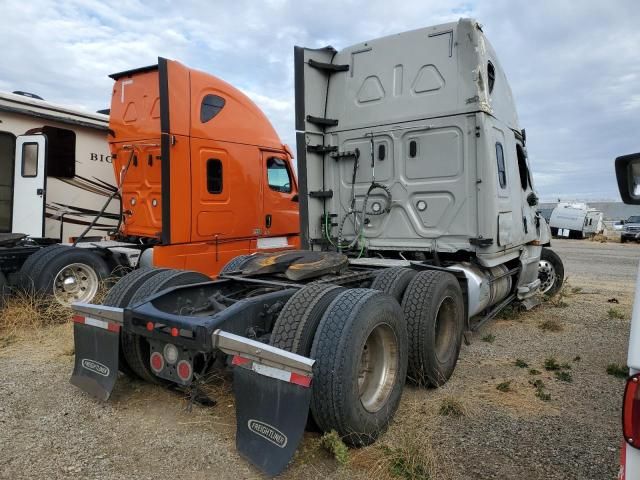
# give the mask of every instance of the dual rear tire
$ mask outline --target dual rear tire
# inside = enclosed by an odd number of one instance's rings
[[[122,308],[140,303],[163,290],[171,287],[209,281],[210,277],[197,272],[165,269],[142,268],[129,273],[113,286],[105,298],[103,304]],[[149,343],[145,338],[121,331],[120,338],[120,355],[119,359],[120,371],[132,377],[138,377],[148,382],[156,384],[162,384],[167,383],[153,373],[149,361],[151,352]]]
[[[276,322],[271,337],[271,345],[315,359],[311,414],[315,424],[323,431],[336,430],[347,444],[357,446],[369,445],[385,430],[398,407],[403,386],[407,378],[417,385],[441,386],[452,374],[458,358],[464,324],[464,312],[462,292],[456,278],[447,272],[435,271],[418,272],[403,267],[383,270],[373,282],[370,289],[349,289],[327,284],[312,284],[299,290],[286,304]]]

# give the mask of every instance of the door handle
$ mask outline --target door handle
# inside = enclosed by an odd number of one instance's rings
[[[271,214],[267,214],[265,218],[265,224],[267,229],[271,228],[272,222],[272,216]]]
[[[44,189],[42,188],[38,188],[36,193],[38,194],[36,195],[43,196],[44,194]]]

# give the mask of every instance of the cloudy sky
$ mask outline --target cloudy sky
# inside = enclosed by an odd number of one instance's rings
[[[441,0],[291,1],[281,0],[187,1],[36,0],[22,1],[0,0],[0,91],[24,90],[36,93],[50,101],[92,110],[108,107],[112,81],[106,77],[110,73],[156,63],[158,56],[168,57],[216,75],[242,89],[264,109],[285,142],[294,146],[293,45],[320,47],[330,44],[337,48],[392,33],[470,17],[478,18],[499,56],[514,91],[522,126],[527,129],[528,149],[538,191],[543,199],[618,199],[612,163],[615,156],[640,150],[640,4],[637,0],[536,0],[447,1]]]

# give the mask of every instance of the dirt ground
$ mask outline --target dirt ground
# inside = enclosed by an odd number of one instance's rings
[[[610,479],[616,477],[620,442],[620,407],[624,381],[606,373],[608,363],[625,363],[632,301],[640,249],[638,245],[559,240],[553,246],[564,260],[568,282],[560,299],[546,303],[532,311],[495,320],[468,337],[470,345],[464,346],[455,374],[443,389],[427,390],[407,387],[394,423],[375,446],[351,451],[348,466],[341,466],[321,447],[318,434],[308,433],[284,479],[402,478],[485,479]],[[263,477],[236,454],[234,446],[235,424],[233,401],[228,381],[217,380],[211,388],[219,403],[214,407],[194,406],[190,413],[182,394],[121,377],[109,403],[99,403],[68,384],[73,362],[72,327],[68,324],[9,336],[0,333],[0,478],[90,478],[110,479],[137,478],[246,479]],[[552,358],[561,366],[561,379],[543,367],[546,359]],[[442,406],[452,406],[453,415],[441,415]],[[543,382],[542,388],[531,385],[536,379]]]

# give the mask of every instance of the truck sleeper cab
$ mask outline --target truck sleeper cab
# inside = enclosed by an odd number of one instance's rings
[[[115,81],[111,106],[110,141],[116,177],[121,178],[122,188],[123,222],[119,237],[140,239],[153,246],[153,266],[188,269],[215,276],[226,263],[235,256],[275,248],[296,248],[299,228],[296,179],[291,165],[292,153],[282,142],[266,117],[252,101],[238,90],[214,76],[187,68],[175,61],[159,58],[158,65],[112,75]]]
[[[271,476],[284,470],[303,434],[308,413],[322,431],[336,430],[347,444],[358,447],[375,442],[395,415],[405,381],[422,386],[442,386],[454,373],[464,330],[475,330],[515,300],[532,309],[540,291],[551,295],[563,285],[562,261],[549,248],[549,225],[535,213],[536,198],[528,169],[524,133],[519,129],[509,88],[495,55],[475,20],[465,20],[370,41],[339,51],[295,48],[296,116],[302,242],[306,249],[237,257],[224,267],[218,280],[210,281],[195,272],[143,270],[126,275],[107,298],[107,306],[77,305],[74,332],[77,353],[72,383],[103,400],[111,394],[119,368],[152,382],[168,381],[192,389],[208,368],[233,366],[236,400],[237,448],[247,459]]]

